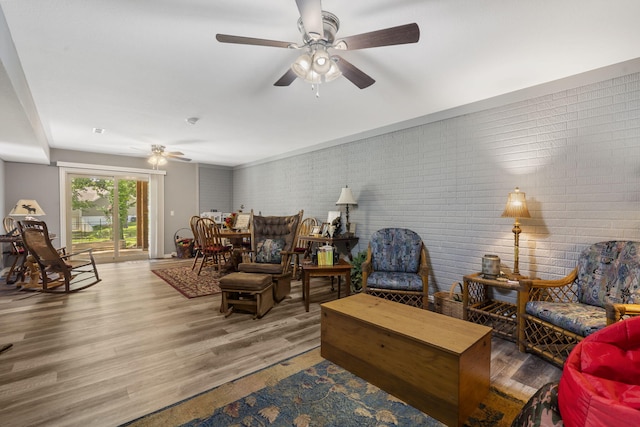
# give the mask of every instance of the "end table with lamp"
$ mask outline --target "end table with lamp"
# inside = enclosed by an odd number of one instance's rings
[[[514,191],[509,193],[507,203],[501,216],[515,218],[513,229],[514,237],[514,263],[513,274],[500,274],[500,259],[495,255],[485,255],[482,266],[483,272],[463,276],[463,315],[465,320],[492,327],[496,336],[518,343],[518,324],[520,320],[520,314],[523,310],[525,301],[522,300],[520,279],[527,279],[519,273],[519,236],[521,232],[519,218],[530,218],[531,216],[527,208],[525,194],[516,187]],[[515,304],[494,298],[490,295],[489,288],[506,291],[515,291],[517,296]]]
[[[356,201],[350,188],[346,185],[341,191],[340,197],[336,203],[337,206],[345,206],[346,220],[344,236],[352,236],[351,224],[349,218],[349,205],[357,205],[357,201]]]

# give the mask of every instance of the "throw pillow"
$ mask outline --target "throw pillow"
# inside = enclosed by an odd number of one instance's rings
[[[261,263],[265,263],[278,264],[282,262],[282,256],[281,252],[285,245],[284,239],[264,239],[257,242],[256,249],[256,262]]]

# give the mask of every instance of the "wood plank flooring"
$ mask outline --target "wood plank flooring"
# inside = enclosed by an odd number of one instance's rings
[[[98,265],[102,282],[91,288],[72,295],[58,295],[16,291],[14,286],[0,282],[0,344],[13,342],[13,347],[0,355],[0,426],[116,426],[317,346],[320,342],[320,303],[336,298],[326,277],[312,280],[310,312],[305,312],[299,281],[293,281],[291,297],[278,304],[263,319],[255,320],[248,314],[235,313],[226,318],[219,313],[220,295],[187,299],[152,273],[152,269],[191,261],[161,260]],[[545,382],[559,379],[560,370],[533,355],[521,354],[513,343],[494,338],[492,342],[492,383],[525,400]]]

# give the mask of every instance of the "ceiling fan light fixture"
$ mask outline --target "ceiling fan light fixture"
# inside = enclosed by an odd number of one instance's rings
[[[330,66],[328,71],[324,76],[324,78],[325,82],[329,82],[334,80],[340,77],[342,74],[337,64],[334,60],[330,60]]]
[[[330,70],[331,64],[331,60],[326,48],[322,47],[318,47],[315,51],[313,55],[313,63],[312,67],[314,71],[321,75],[325,74]]]
[[[298,77],[302,79],[306,79],[306,75],[308,74],[312,67],[312,61],[311,56],[305,53],[301,55],[295,60],[291,66],[291,68]]]
[[[163,165],[167,163],[167,159],[161,155],[155,154],[148,159],[148,162],[154,166],[158,166]]]

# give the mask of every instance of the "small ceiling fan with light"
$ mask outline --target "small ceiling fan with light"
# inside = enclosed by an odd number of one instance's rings
[[[169,152],[165,151],[166,146],[162,145],[155,145],[155,144],[151,146],[151,154],[147,161],[152,164],[154,169],[158,169],[156,168],[167,163],[167,160],[178,160],[188,162],[192,160],[184,157],[184,153],[177,151]]]
[[[298,20],[298,28],[303,38],[302,44],[257,38],[221,34],[217,34],[216,38],[219,42],[228,43],[276,47],[303,50],[302,54],[296,59],[289,69],[274,85],[279,86],[289,86],[296,78],[300,78],[317,88],[320,83],[331,81],[343,75],[360,89],[364,89],[375,83],[374,79],[334,52],[403,44],[415,43],[419,40],[420,32],[417,24],[413,23],[336,39],[336,34],[339,29],[339,20],[336,15],[322,10],[321,0],[295,0],[301,17]]]

